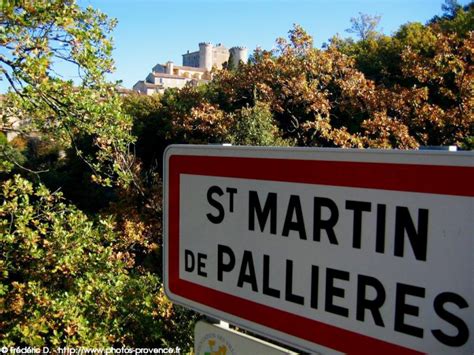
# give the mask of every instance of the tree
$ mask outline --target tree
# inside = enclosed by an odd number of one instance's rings
[[[375,81],[376,83],[391,86],[397,83],[405,85],[412,85],[412,82],[405,82],[401,68],[401,57],[403,50],[408,47],[418,52],[428,55],[432,54],[435,46],[436,38],[435,32],[429,26],[425,26],[420,23],[408,23],[403,25],[395,32],[393,36],[380,35],[366,40],[355,41],[350,38],[346,39],[334,38],[331,42],[342,52],[356,59],[356,67],[365,74],[367,78]]]
[[[234,52],[232,51],[230,51],[229,57],[227,61],[227,62],[224,63],[223,67],[226,69],[231,71],[237,69],[234,62]]]
[[[236,112],[236,117],[234,125],[230,129],[229,139],[233,144],[242,145],[265,146],[288,146],[290,142],[284,140],[280,137],[280,133],[268,105],[257,101],[254,107],[245,107]]]
[[[457,0],[445,0],[444,4],[441,7],[444,13],[444,17],[446,18],[453,19],[462,7],[458,2]]]
[[[160,228],[150,224],[143,228],[143,219],[133,204],[138,200],[126,197],[141,195],[140,167],[129,153],[129,148],[134,139],[131,133],[132,119],[122,111],[122,100],[116,93],[116,84],[107,82],[104,75],[113,69],[111,33],[116,21],[91,8],[83,9],[72,0],[9,0],[2,2],[0,40],[2,51],[0,55],[0,75],[10,83],[11,90],[1,101],[1,131],[17,131],[19,142],[9,142],[0,134],[0,168],[8,173],[1,174],[0,216],[0,344],[11,346],[78,346],[101,347],[114,345],[137,346],[163,346],[167,340],[162,338],[179,327],[172,327],[174,314],[182,315],[164,296],[159,276],[146,267],[144,260],[154,255],[156,265]],[[90,217],[65,201],[59,193],[51,193],[40,181],[50,181],[51,176],[41,170],[47,162],[50,175],[61,176],[59,187],[66,191],[62,171],[70,177],[71,171],[91,171],[98,182],[111,186],[118,205],[129,202],[128,210],[136,213],[127,219],[110,209],[101,211],[101,217],[89,210]],[[60,73],[61,63],[72,66],[78,73],[76,80],[64,80]],[[94,199],[90,191],[74,184],[75,189],[84,193],[89,201]],[[188,345],[189,337],[179,332],[175,336]],[[24,178],[7,172],[15,168]],[[150,230],[155,227],[152,240]],[[130,185],[132,175],[134,184]]]
[[[116,251],[114,246],[117,234],[113,229],[113,219],[92,220],[73,206],[65,203],[60,193],[50,193],[42,184],[37,187],[17,175],[0,186],[0,253],[0,344],[7,346],[19,346],[50,347],[65,346],[108,347],[114,345],[143,346],[161,344],[165,324],[159,314],[170,307],[160,300],[160,285],[157,277],[151,274],[138,274],[127,266],[127,259]]]
[[[463,144],[472,133],[472,91],[469,85],[472,74],[472,61],[471,56],[472,38],[465,38],[456,33],[444,34],[438,28],[415,23],[405,25],[393,36],[378,36],[372,39],[348,42],[336,38],[324,51],[313,48],[310,36],[299,26],[290,31],[289,40],[279,39],[277,52],[256,51],[253,62],[240,68],[238,73],[221,72],[217,74],[211,84],[217,101],[210,101],[230,114],[247,106],[252,107],[256,101],[267,104],[280,131],[281,137],[294,139],[298,145],[308,145],[346,147],[361,147],[414,149],[420,145]]]
[[[18,165],[24,163],[25,158],[18,149],[17,149],[8,142],[7,138],[4,134],[0,132],[0,174],[2,173],[11,171],[14,167],[13,161]]]
[[[346,29],[346,32],[356,34],[360,39],[364,41],[369,39],[373,39],[378,35],[377,28],[381,19],[381,16],[372,16],[367,14],[359,13],[359,17],[352,17],[350,20],[351,24],[352,24],[350,28]]]
[[[360,126],[361,114],[354,117],[343,110],[338,112],[336,102],[341,108],[345,105],[353,106],[348,97],[356,94],[354,87],[367,88],[365,79],[353,69],[351,60],[333,48],[326,51],[315,49],[311,36],[296,24],[289,32],[288,40],[281,38],[277,40],[277,51],[256,51],[250,64],[242,65],[237,73],[220,72],[214,79],[212,84],[215,90],[220,92],[219,103],[227,111],[241,110],[245,107],[254,107],[259,102],[267,105],[279,130],[278,135],[298,145],[339,146],[358,146],[363,144],[359,138],[351,133]],[[360,91],[360,98],[370,99],[374,95]]]
[[[442,16],[434,16],[429,22],[430,26],[444,33],[456,33],[456,35],[464,38],[469,37],[469,33],[474,29],[474,2],[471,1],[463,7],[455,0],[446,0],[442,6],[443,14]]]
[[[337,38],[332,42],[340,51],[355,59],[356,67],[377,84],[377,95],[381,103],[387,107],[386,112],[390,120],[375,118],[365,121],[365,127],[369,136],[381,138],[381,133],[396,122],[403,123],[404,128],[398,131],[398,136],[412,137],[419,145],[447,145],[454,144],[468,148],[472,131],[472,91],[470,83],[473,71],[472,62],[474,7],[472,3],[462,8],[454,1],[446,2],[449,7],[444,6],[445,16],[435,17],[426,25],[419,23],[408,23],[401,26],[393,36],[378,36],[374,39],[355,41],[351,39],[344,40]],[[394,140],[386,140],[384,146],[398,146]]]
[[[130,133],[131,121],[121,110],[120,100],[115,91],[115,85],[106,81],[104,75],[113,69],[113,61],[111,57],[112,43],[109,35],[117,21],[108,19],[106,15],[90,7],[86,9],[79,7],[74,0],[40,0],[36,1],[22,0],[2,1],[0,43],[4,49],[0,55],[0,75],[9,82],[12,92],[2,101],[0,130],[16,130],[23,134],[39,133],[45,140],[50,136],[65,146],[72,146],[78,156],[84,159],[102,182],[109,183],[117,176],[124,184],[130,181],[130,159],[128,148],[133,139]],[[76,146],[77,139],[86,136],[91,137],[96,151],[88,157]],[[63,80],[57,69],[63,62],[77,71],[77,82]],[[21,121],[19,128],[13,126],[12,121]]]

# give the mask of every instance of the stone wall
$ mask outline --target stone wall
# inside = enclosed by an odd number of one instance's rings
[[[199,67],[199,51],[197,51],[195,52],[183,54],[183,66]]]
[[[212,59],[212,66],[214,66],[220,69],[222,68],[222,64],[228,61],[229,57],[229,50],[225,47],[221,45],[217,45],[217,46],[213,48]]]

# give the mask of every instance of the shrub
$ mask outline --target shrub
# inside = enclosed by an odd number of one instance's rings
[[[143,346],[161,344],[162,321],[156,310],[165,303],[159,301],[160,284],[157,277],[148,273],[139,274],[130,270],[122,260],[120,253],[114,253],[113,243],[117,237],[113,230],[111,220],[91,221],[85,214],[63,201],[60,193],[51,193],[42,185],[37,186],[18,176],[3,182],[1,187],[0,226],[0,327],[0,343],[10,346],[78,346],[101,347],[115,345],[139,345]]]

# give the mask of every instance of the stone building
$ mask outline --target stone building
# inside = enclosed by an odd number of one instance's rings
[[[199,50],[191,53],[189,51],[185,54],[183,54],[183,65],[187,66],[204,68],[209,71],[214,67],[221,69],[224,63],[229,62],[231,52],[234,66],[238,65],[239,61],[245,62],[247,59],[247,49],[244,47],[233,47],[229,50],[220,43],[215,46],[209,43],[199,43]]]
[[[229,50],[221,44],[214,46],[209,43],[199,43],[199,51],[183,53],[183,65],[179,66],[170,61],[165,64],[158,64],[153,67],[151,73],[149,73],[145,80],[140,80],[133,86],[133,90],[143,94],[150,95],[154,93],[162,93],[167,88],[181,88],[187,85],[196,85],[210,80],[212,68],[222,69],[224,63],[232,59],[234,67],[238,65],[240,61],[247,62],[247,49],[244,47],[233,47]]]

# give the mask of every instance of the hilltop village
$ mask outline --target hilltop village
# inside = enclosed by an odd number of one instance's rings
[[[228,49],[220,43],[216,44],[215,46],[208,42],[203,42],[199,44],[199,50],[192,52],[188,51],[183,55],[182,66],[176,65],[171,60],[164,64],[156,64],[144,80],[140,80],[133,86],[133,90],[142,94],[150,95],[156,93],[163,93],[166,88],[181,88],[188,84],[195,86],[199,84],[208,82],[211,78],[211,71],[214,67],[220,69],[229,63],[236,67],[240,61],[247,62],[248,52],[246,47],[233,47]]]

